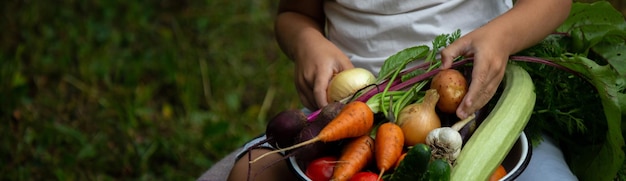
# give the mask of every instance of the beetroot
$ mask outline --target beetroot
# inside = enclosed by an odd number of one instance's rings
[[[296,138],[304,127],[307,121],[306,117],[302,111],[294,109],[286,110],[279,113],[271,119],[266,128],[266,135],[268,143],[276,148],[283,148],[288,147],[294,144]]]
[[[339,102],[335,102],[329,104],[323,108],[318,116],[314,121],[308,122],[297,137],[296,139],[296,143],[304,142],[313,138],[318,135],[321,130],[331,121],[337,116],[345,104]],[[315,142],[317,143],[310,144],[297,149],[294,151],[294,155],[298,160],[300,165],[308,165],[309,162],[315,159],[325,155],[332,155],[334,150],[338,146],[339,142]]]
[[[333,102],[323,107],[318,116],[315,120],[314,122],[324,121],[327,122],[322,125],[325,125],[329,123],[334,117],[336,117],[346,104],[339,102]]]
[[[338,103],[332,103],[326,106],[320,111],[318,115],[313,122],[308,122],[307,118],[301,110],[286,110],[279,113],[271,119],[266,128],[266,139],[261,141],[250,147],[247,151],[257,148],[262,144],[267,142],[276,148],[285,148],[310,139],[318,135],[322,128],[332,120],[340,111],[345,104],[336,102]],[[282,159],[274,160],[261,169],[265,170],[276,163],[295,155],[297,159],[300,155],[310,161],[309,157],[320,155],[322,150],[333,150],[326,147],[326,144],[314,144],[299,148],[288,153]],[[248,159],[251,160],[251,155],[248,151]]]

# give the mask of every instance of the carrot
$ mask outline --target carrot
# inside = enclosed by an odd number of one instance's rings
[[[397,124],[390,122],[384,123],[378,128],[375,139],[375,158],[377,166],[380,171],[378,179],[379,180],[381,179],[384,172],[389,170],[397,161],[401,155],[404,144],[404,135],[401,128]]]
[[[504,165],[499,165],[491,176],[490,175],[489,181],[495,181],[502,180],[500,179],[507,175],[507,172],[503,166]]]
[[[406,157],[407,153],[408,152],[403,152],[399,157],[397,161],[396,161],[394,165],[394,169],[398,168],[398,167],[404,158]]]
[[[266,156],[276,153],[290,150],[304,146],[318,141],[327,142],[337,141],[343,139],[357,137],[369,134],[373,126],[374,118],[374,114],[370,108],[366,103],[359,101],[354,101],[345,105],[338,115],[321,130],[318,135],[311,139],[289,147],[268,152],[249,162],[253,163]]]
[[[334,169],[333,174],[330,180],[333,181],[345,181],[349,179],[354,175],[360,171],[373,159],[374,153],[374,140],[368,135],[364,135],[350,141],[345,147]]]

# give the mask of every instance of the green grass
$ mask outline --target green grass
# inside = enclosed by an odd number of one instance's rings
[[[267,117],[287,108],[299,108],[299,103],[292,82],[292,63],[283,56],[274,39],[272,22],[276,6],[274,1],[141,1],[85,1],[62,0],[58,1],[9,1],[0,3],[2,8],[0,43],[0,118],[4,126],[0,126],[0,180],[195,180],[218,159],[264,131]]]

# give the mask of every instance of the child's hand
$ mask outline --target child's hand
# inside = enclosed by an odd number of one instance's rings
[[[443,63],[442,68],[449,68],[454,58],[461,56],[470,57],[474,57],[474,66],[468,92],[455,112],[459,118],[465,118],[485,105],[493,96],[503,78],[505,69],[510,52],[507,46],[503,44],[507,41],[503,41],[496,33],[490,32],[485,29],[478,29],[462,37],[443,50],[441,54]]]
[[[509,55],[518,52],[539,42],[556,29],[568,16],[572,1],[566,0],[553,1],[533,0],[518,0],[512,8],[504,14],[492,20],[488,23],[464,36],[460,38],[442,51],[442,68],[448,68],[451,66],[453,59],[459,56],[474,57],[474,65],[471,82],[467,93],[456,112],[458,118],[465,118],[470,114],[483,107],[493,96],[497,88],[502,80]]]
[[[333,75],[346,69],[353,68],[352,64],[346,55],[333,44],[324,38],[308,42],[307,43],[305,50],[300,52],[294,57],[295,67],[295,83],[301,101],[305,107],[311,110],[316,110],[328,104],[327,99],[327,87]]]

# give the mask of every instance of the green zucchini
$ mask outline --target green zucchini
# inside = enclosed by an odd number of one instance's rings
[[[431,149],[428,145],[419,143],[415,145],[409,150],[404,158],[389,179],[389,181],[395,181],[418,180],[423,180],[425,177],[431,157]]]
[[[491,174],[504,159],[520,135],[530,118],[535,102],[536,97],[532,80],[529,74],[522,68],[513,64],[509,63],[505,72],[504,85],[504,89],[501,95],[492,111],[478,127],[463,148],[452,169],[451,180],[487,180]]]
[[[449,163],[443,159],[435,159],[429,164],[427,174],[428,181],[448,181],[450,180],[451,172],[451,167]]]

